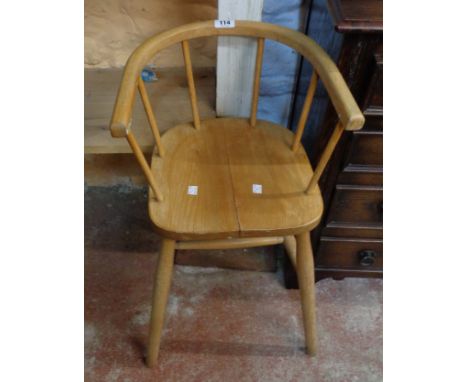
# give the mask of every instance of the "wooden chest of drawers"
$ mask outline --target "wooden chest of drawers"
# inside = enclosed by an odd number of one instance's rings
[[[382,81],[383,73],[382,36],[382,0],[327,0],[328,8],[336,33],[341,34],[342,41],[337,64],[366,118],[366,123],[361,131],[345,133],[335,150],[320,183],[325,206],[324,215],[321,223],[313,232],[312,240],[314,249],[316,270],[316,282],[329,276],[338,279],[351,276],[364,277],[382,277],[383,273],[382,227],[383,217],[383,110]],[[322,152],[337,120],[336,112],[329,106],[310,152],[312,163],[317,164],[318,154]],[[286,287],[295,287],[297,283],[292,267],[287,263],[285,267]]]
[[[342,278],[349,276],[372,277],[382,277],[383,265],[382,237],[383,207],[383,104],[382,88],[383,68],[382,43],[382,2],[378,0],[328,0],[328,5],[337,31],[343,34],[343,40],[338,62],[338,66],[366,117],[366,124],[362,130],[345,134],[329,164],[321,185],[326,208],[322,224],[315,230],[313,239],[316,259],[316,281],[326,277]],[[319,151],[326,141],[336,119],[336,114],[329,110],[319,136]]]

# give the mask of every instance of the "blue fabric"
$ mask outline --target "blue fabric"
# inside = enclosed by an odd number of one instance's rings
[[[258,118],[267,120],[287,126],[295,83],[299,56],[294,50],[284,45],[271,41],[267,40],[265,45],[258,111]],[[263,8],[262,21],[284,26],[293,29],[300,30],[301,24],[305,18],[306,6],[302,11],[301,7],[302,1],[298,0],[279,1],[275,0],[265,0]]]
[[[265,45],[264,59],[263,63],[261,81],[258,115],[258,119],[263,119],[287,126],[291,112],[293,114],[292,130],[295,130],[312,72],[311,66],[305,61],[301,73],[297,73],[299,66],[299,56],[295,51],[279,43],[267,41]],[[281,1],[273,0],[265,0],[262,17],[262,21],[284,26],[293,29],[303,31],[309,7],[312,1],[312,8],[307,35],[313,39],[336,61],[342,42],[342,35],[334,31],[334,26],[327,8],[327,0],[312,0],[308,1],[294,0]],[[320,81],[305,130],[303,143],[311,142],[314,138],[323,119],[328,103],[328,97]],[[295,110],[291,110],[297,75],[300,79]]]

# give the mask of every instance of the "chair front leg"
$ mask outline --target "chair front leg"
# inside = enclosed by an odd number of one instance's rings
[[[163,239],[155,275],[152,302],[152,308],[150,324],[150,329],[148,345],[148,352],[146,361],[148,367],[154,367],[156,363],[158,356],[162,331],[164,323],[164,317],[169,294],[174,262],[175,246],[175,240]]]
[[[315,291],[314,268],[314,262],[310,238],[310,232],[304,232],[296,236],[297,248],[297,271],[302,307],[307,353],[313,357],[316,353],[316,326],[315,303]]]

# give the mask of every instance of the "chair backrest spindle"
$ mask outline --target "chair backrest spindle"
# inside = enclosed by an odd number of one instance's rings
[[[191,103],[193,118],[194,125],[196,129],[200,129],[200,120],[198,108],[196,92],[193,75],[192,63],[191,61],[189,45],[187,40],[182,40],[182,47],[188,84]]]
[[[328,162],[331,157],[338,142],[344,130],[342,123],[338,122],[333,131],[321,156],[311,180],[306,190],[306,194],[311,194],[315,188]]]
[[[154,178],[154,176],[147,162],[141,149],[132,132],[131,131],[127,134],[126,138],[134,153],[147,179],[147,180],[151,187],[154,193],[157,200],[162,202],[163,197],[161,192],[158,187]]]
[[[265,38],[258,38],[256,59],[254,79],[251,109],[250,124],[253,128],[256,125],[257,113],[259,93],[260,81],[263,57],[264,46]]]
[[[307,120],[310,110],[313,99],[317,85],[318,81],[318,77],[316,72],[314,69],[309,85],[304,102],[304,104],[300,116],[292,147],[292,151],[296,152],[300,144],[303,133]]]
[[[172,29],[149,38],[133,52],[127,63],[123,74],[114,109],[111,122],[111,132],[113,137],[125,137],[130,128],[137,81],[142,69],[152,57],[160,51],[176,43],[182,43],[191,90],[194,94],[193,77],[188,44],[188,40],[211,36],[231,36],[252,37],[270,39],[286,45],[298,52],[312,65],[320,78],[341,121],[346,130],[359,130],[364,123],[364,118],[347,85],[332,59],[312,40],[302,33],[276,25],[253,21],[237,20],[234,28],[217,28],[212,20],[185,25]],[[194,122],[199,125],[200,121],[198,116]],[[194,114],[198,114],[196,106]]]
[[[149,98],[144,82],[140,76],[138,80],[138,87],[139,91],[145,110],[149,123],[151,127],[156,144],[158,149],[158,153],[160,157],[163,157],[164,153],[161,141],[160,133],[157,124],[150,102]]]

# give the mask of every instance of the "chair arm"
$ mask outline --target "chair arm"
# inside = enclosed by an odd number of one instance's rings
[[[329,84],[328,93],[338,115],[338,117],[344,129],[351,131],[360,130],[363,126],[365,122],[365,118],[357,104],[347,85],[338,69],[335,71],[327,72],[325,76],[321,78],[323,82],[327,81]]]
[[[114,106],[113,112],[110,125],[110,129],[112,137],[126,137],[130,131],[132,122],[133,108],[138,80],[138,73],[135,77],[135,69],[131,64],[131,58],[125,67],[116,100]]]

